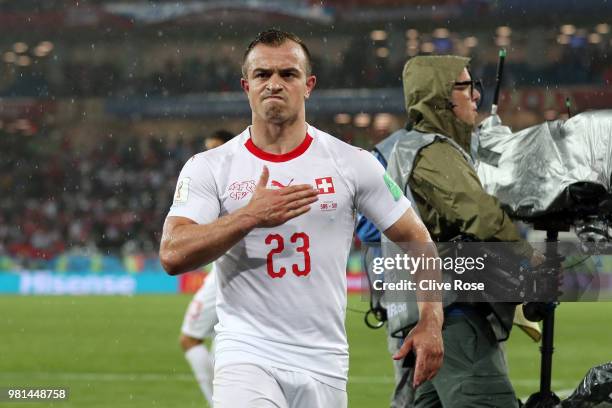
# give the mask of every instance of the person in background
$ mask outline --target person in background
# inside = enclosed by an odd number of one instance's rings
[[[220,146],[232,139],[235,136],[230,132],[224,129],[220,129],[205,137],[204,144],[205,150],[210,150]]]
[[[481,97],[477,81],[473,80],[468,70],[469,59],[455,56],[419,56],[409,60],[404,67],[403,76],[404,92],[409,126],[394,133],[376,146],[375,153],[380,162],[387,165],[388,174],[412,201],[435,242],[447,242],[462,236],[481,241],[502,241],[515,242],[521,256],[531,261],[532,266],[538,266],[544,259],[523,240],[509,217],[501,208],[497,199],[487,194],[480,183],[469,154],[471,137],[477,120],[477,105]],[[437,376],[414,390],[408,387],[406,377],[411,375],[411,368],[395,363],[396,385],[391,404],[392,408],[421,407],[488,407],[492,406],[517,407],[517,400],[510,382],[500,341],[509,335],[515,311],[515,304],[470,304],[454,303],[445,308],[445,326],[443,332],[445,354],[443,366]],[[367,219],[361,218],[357,230],[364,243],[380,239]],[[389,334],[389,350],[393,354],[401,347],[402,339]],[[417,316],[406,316],[405,321],[417,321]]]

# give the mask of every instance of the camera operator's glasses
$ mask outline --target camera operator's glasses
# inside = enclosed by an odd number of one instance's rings
[[[483,100],[484,92],[484,88],[481,79],[475,79],[477,80],[461,81],[455,81],[453,84],[453,88],[460,90],[463,90],[469,87],[471,100],[474,100],[475,94],[475,90],[479,92],[480,97],[477,103],[477,108],[480,108]]]

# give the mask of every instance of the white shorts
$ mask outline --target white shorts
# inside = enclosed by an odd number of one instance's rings
[[[195,294],[186,311],[181,329],[181,333],[193,338],[199,339],[210,338],[214,336],[214,327],[218,321],[216,310],[216,274],[214,266],[211,271],[200,288]]]
[[[305,373],[297,372],[251,364],[229,364],[215,369],[213,385],[213,408],[347,408],[347,396],[346,391],[332,387],[317,380]]]

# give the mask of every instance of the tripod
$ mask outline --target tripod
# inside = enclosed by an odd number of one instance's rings
[[[525,315],[529,320],[538,321],[543,320],[541,354],[540,377],[540,390],[530,396],[524,406],[526,408],[552,408],[560,402],[559,398],[551,389],[552,367],[552,357],[554,350],[553,342],[554,340],[554,332],[555,310],[559,303],[556,301],[551,302],[534,302],[525,304]],[[561,262],[561,258],[558,253],[557,249],[558,237],[558,230],[554,229],[548,229],[546,240],[547,243],[545,256],[549,259],[554,259],[557,264],[553,266],[558,268]]]

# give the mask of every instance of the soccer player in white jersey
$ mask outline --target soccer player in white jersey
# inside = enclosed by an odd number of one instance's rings
[[[305,102],[314,88],[317,79],[311,72],[310,54],[301,40],[292,34],[271,29],[258,35],[245,52],[241,83],[252,109],[252,125],[221,147],[192,157],[185,165],[179,177],[173,204],[165,221],[159,257],[167,272],[174,275],[185,272],[214,260],[217,270],[217,315],[213,401],[216,408],[342,408],[347,406],[348,348],[344,324],[346,304],[346,264],[352,238],[356,211],[363,213],[394,242],[430,242],[430,236],[403,195],[385,184],[383,167],[367,152],[349,145],[307,124],[305,120]],[[440,336],[443,317],[441,303],[419,302],[420,321],[411,332],[395,358],[402,358],[411,350],[416,351],[415,386],[433,377],[441,365],[443,348]]]
[[[200,289],[195,294],[186,311],[181,328],[180,343],[186,359],[190,366],[202,393],[210,406],[212,406],[213,363],[214,363],[213,353],[209,351],[204,343],[205,339],[211,339],[211,350],[213,349],[214,327],[218,321],[216,310],[216,274],[213,266]]]
[[[212,404],[213,354],[205,347],[204,339],[210,339],[213,350],[214,326],[218,321],[216,311],[216,287],[215,268],[213,267],[203,284],[195,294],[187,309],[182,323],[179,341],[186,359],[190,366],[203,395],[211,407]],[[204,141],[204,150],[210,150],[220,146],[231,139],[234,135],[226,130],[220,129],[207,136]]]

